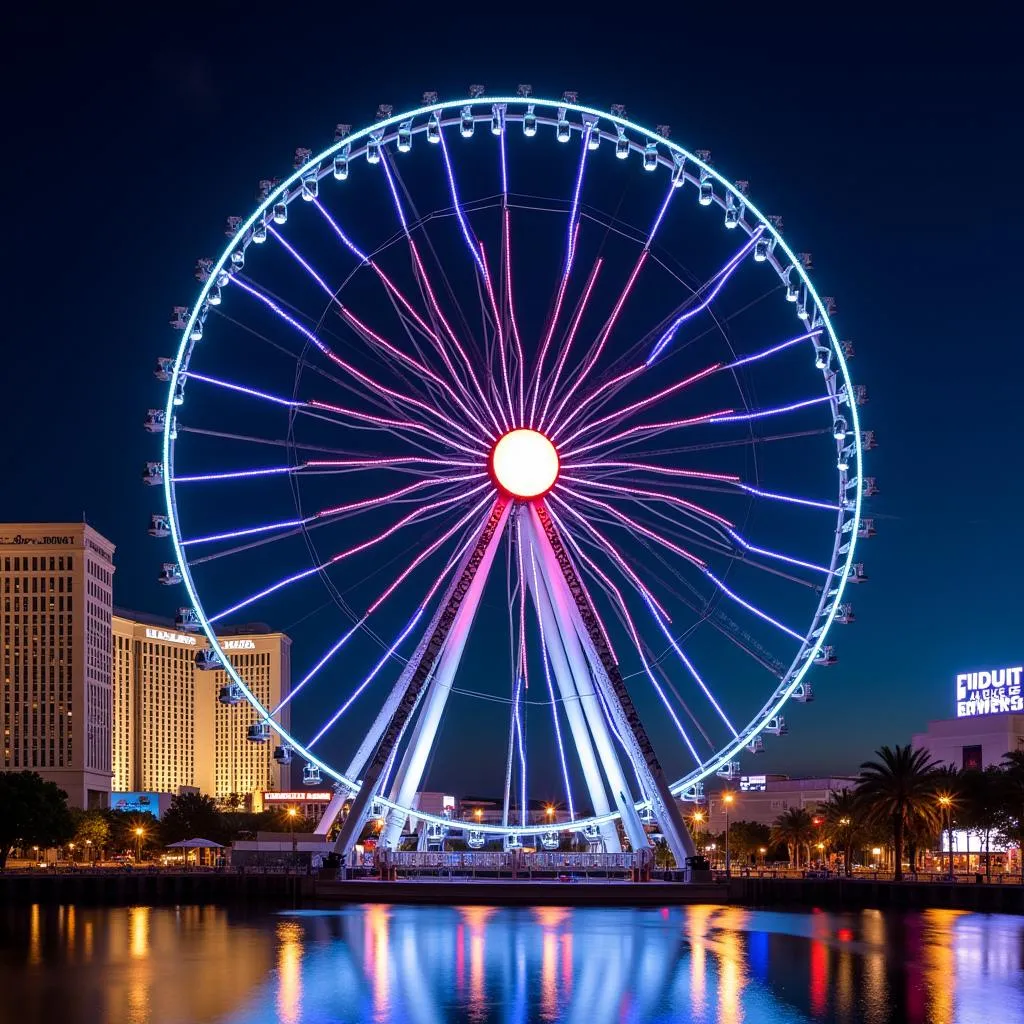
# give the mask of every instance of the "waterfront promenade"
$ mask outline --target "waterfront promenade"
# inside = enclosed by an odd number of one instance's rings
[[[677,906],[704,904],[799,907],[919,909],[928,907],[1024,914],[1024,886],[1016,882],[984,883],[937,880],[896,882],[865,876],[845,878],[746,876],[694,884],[658,879],[640,882],[582,877],[511,879],[440,876],[386,880],[371,876],[346,880],[280,871],[144,870],[127,871],[108,869],[93,871],[27,871],[0,874],[0,904],[84,904],[97,905],[289,902],[309,904],[390,903],[450,905]]]

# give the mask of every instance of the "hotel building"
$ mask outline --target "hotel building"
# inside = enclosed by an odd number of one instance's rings
[[[0,770],[35,771],[67,792],[71,807],[105,807],[111,788],[112,721],[111,666],[112,593],[114,545],[85,523],[62,524],[0,524],[0,589],[3,601],[0,641],[2,680]]]
[[[229,681],[225,671],[197,669],[196,654],[209,646],[204,636],[175,630],[172,622],[118,609],[113,618],[113,790],[123,792],[176,792],[182,787],[192,787],[223,801],[237,794],[250,805],[266,790],[288,789],[289,770],[273,760],[274,743],[253,743],[246,738],[247,726],[255,719],[249,703],[228,705],[218,702],[219,689]],[[275,707],[290,690],[290,638],[265,626],[251,625],[223,631],[218,637],[231,663],[264,706]],[[288,724],[286,707],[283,722]]]

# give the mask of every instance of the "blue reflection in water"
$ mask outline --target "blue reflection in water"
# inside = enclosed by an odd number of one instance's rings
[[[657,910],[604,909],[368,906],[275,913],[207,907],[149,908],[38,907],[0,910],[0,990],[3,1006],[18,1007],[18,1020],[48,1019],[58,1006],[63,1024],[102,1020],[309,1024],[328,1022],[423,1024],[496,1021],[508,1024],[563,1021],[587,1024],[692,1021],[696,1024],[778,1024],[803,1021],[878,1024],[976,1024],[1024,1020],[1024,919],[937,909],[909,914],[756,911],[711,905]]]
[[[418,1024],[453,1021],[558,1021],[600,1024],[686,1020],[726,1024],[818,1021],[925,1024],[972,1024],[999,1006],[1002,1020],[1024,1020],[1024,993],[1020,987],[1024,925],[1020,919],[940,911],[888,916],[876,911],[843,914],[775,912],[704,906],[658,910],[538,908],[534,909],[370,907],[338,911],[301,911],[285,918],[300,932],[279,933],[281,967],[265,992],[231,1019],[241,1024],[275,1020],[408,1022]],[[301,980],[290,979],[284,946],[302,943]]]

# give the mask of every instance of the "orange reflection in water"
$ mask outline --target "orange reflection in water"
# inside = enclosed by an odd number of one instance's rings
[[[41,961],[41,933],[40,910],[39,904],[33,904],[30,909],[29,928],[29,946],[28,961],[30,965],[38,965]]]
[[[931,1024],[954,1024],[954,1018],[957,976],[954,943],[954,931],[957,919],[964,915],[964,911],[944,909],[933,909],[923,911],[924,933],[922,947],[922,974],[927,1003],[926,1018]]]
[[[542,927],[541,948],[541,1014],[543,1019],[555,1019],[558,1007],[558,981],[559,929],[568,918],[569,912],[566,908],[554,907],[537,907],[533,912]]]
[[[746,911],[736,908],[731,908],[717,915],[715,924],[721,931],[714,946],[719,959],[719,991],[718,1024],[740,1024],[743,1018],[742,994],[747,982],[747,975],[741,938],[746,933],[748,915]]]
[[[299,923],[292,921],[281,921],[277,927],[278,955],[278,985],[277,1006],[278,1020],[286,1024],[296,1024],[301,1018],[302,985],[301,966],[303,950],[302,936],[303,930]]]
[[[706,906],[695,906],[688,909],[684,923],[690,939],[690,983],[691,1007],[694,1017],[699,1019],[703,1017],[706,1000],[706,938],[710,919],[716,908]]]
[[[367,936],[365,962],[367,976],[371,979],[374,1019],[381,1022],[390,1020],[389,959],[389,914],[387,909],[378,905],[371,905],[366,908],[366,932]]]
[[[486,1012],[485,984],[485,933],[488,920],[494,913],[495,908],[489,907],[468,906],[459,908],[469,932],[469,1010],[474,1019],[482,1019],[479,1015]]]
[[[885,1019],[888,1009],[888,986],[886,978],[885,922],[881,912],[877,910],[865,910],[862,915],[862,935],[865,942],[873,948],[864,955],[863,1000],[869,1019]]]
[[[149,956],[150,924],[150,907],[131,907],[129,911],[129,940],[130,954],[133,959],[145,959]]]

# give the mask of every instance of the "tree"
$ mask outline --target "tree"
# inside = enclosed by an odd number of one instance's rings
[[[730,823],[729,834],[730,855],[741,862],[755,859],[760,847],[767,847],[770,841],[771,831],[767,825],[750,821],[741,820]]]
[[[160,823],[161,831],[165,844],[192,838],[204,838],[219,842],[226,838],[227,829],[224,817],[217,808],[213,799],[205,795],[193,793],[183,793],[172,798],[171,802]]]
[[[78,851],[93,849],[98,857],[110,840],[110,824],[104,811],[100,810],[72,811],[75,830],[73,840]]]
[[[903,881],[902,867],[904,840],[908,827],[918,827],[926,823],[934,824],[938,817],[938,803],[936,797],[936,763],[925,750],[908,745],[892,748],[883,745],[876,753],[877,760],[862,762],[856,792],[871,817],[888,822],[893,841],[895,881]]]
[[[1002,764],[1001,801],[1003,813],[1001,825],[1001,831],[1007,843],[1020,848],[1024,847],[1024,749],[1005,753]]]
[[[1001,799],[1004,795],[1004,777],[1001,769],[991,766],[982,770],[972,769],[961,772],[961,806],[958,818],[968,832],[974,832],[979,838],[979,859],[983,846],[986,860],[986,876],[991,876],[990,842],[993,831],[998,830],[1004,819]]]
[[[800,863],[799,848],[808,846],[815,834],[815,828],[811,814],[804,808],[791,808],[779,815],[771,829],[770,840],[773,844],[786,846],[792,863],[799,869]]]
[[[37,845],[43,848],[62,844],[70,839],[74,833],[74,825],[67,803],[67,794],[54,783],[44,780],[36,771],[0,772],[0,870],[4,869],[11,850],[17,845]]]
[[[848,788],[831,791],[825,804],[821,806],[821,814],[824,820],[824,835],[831,844],[843,852],[844,864],[844,874],[849,878],[852,874],[852,854],[855,847],[864,838],[863,809],[854,792]]]

